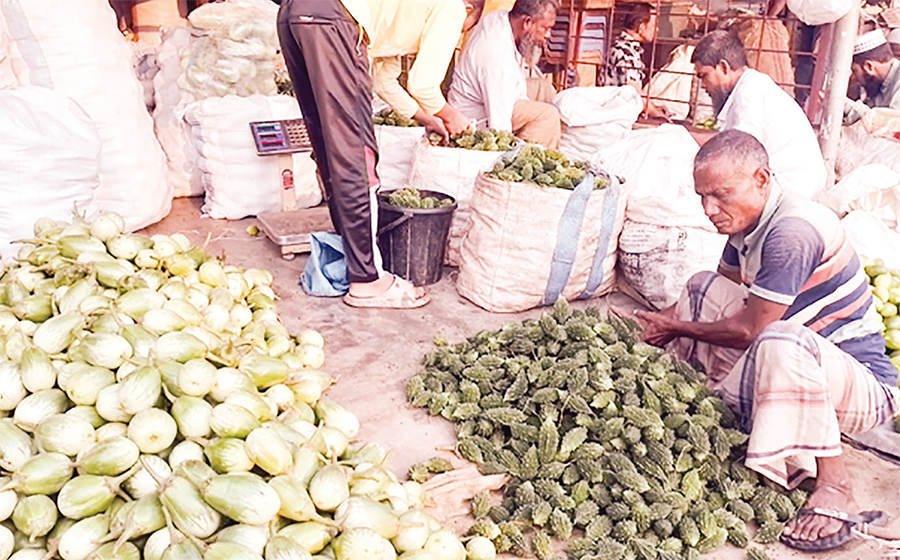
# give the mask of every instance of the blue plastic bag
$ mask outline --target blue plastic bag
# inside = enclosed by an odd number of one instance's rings
[[[347,278],[347,269],[342,240],[341,236],[331,232],[312,232],[310,236],[311,251],[301,276],[301,286],[307,294],[319,297],[335,297],[344,295],[348,292],[350,284]]]

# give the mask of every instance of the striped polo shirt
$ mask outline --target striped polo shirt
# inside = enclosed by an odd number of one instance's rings
[[[721,269],[739,273],[750,293],[769,301],[788,306],[783,319],[804,325],[833,343],[865,365],[880,381],[897,385],[897,372],[885,354],[884,340],[879,331],[880,319],[874,307],[867,277],[835,214],[827,207],[787,193],[773,180],[768,201],[756,227],[751,232],[731,235],[726,245],[720,264]]]

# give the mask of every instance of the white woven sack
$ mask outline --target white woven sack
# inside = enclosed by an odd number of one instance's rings
[[[626,198],[625,192],[614,178],[607,189],[594,191],[591,184],[573,191],[554,188],[543,188],[533,184],[505,182],[480,174],[477,179],[471,206],[471,224],[462,244],[457,289],[460,294],[485,309],[494,312],[516,312],[554,303],[559,296],[569,300],[604,295],[614,287],[617,240],[623,224]]]
[[[626,216],[631,221],[670,227],[695,227],[714,232],[715,230],[703,211],[699,197],[694,191],[693,174],[693,159],[700,147],[682,126],[664,125],[657,128],[632,131],[618,143],[603,150],[592,160],[592,164],[624,179],[629,194]]]
[[[184,72],[183,61],[185,53],[190,52],[196,40],[194,32],[185,26],[165,30],[162,34],[162,42],[158,49],[157,62],[159,70],[153,80],[156,107],[153,113],[154,124],[157,137],[165,153],[167,162],[166,175],[167,182],[173,189],[174,197],[194,196],[203,194],[202,185],[193,186],[191,182],[191,172],[196,163],[197,156],[196,151],[189,139],[189,128],[183,120],[184,107],[197,100],[190,89],[182,86]]]
[[[165,183],[165,157],[154,134],[152,121],[143,102],[142,88],[132,69],[130,48],[118,28],[115,14],[107,0],[4,0],[0,5],[0,19],[4,19],[11,38],[11,53],[18,63],[14,65],[20,85],[35,85],[55,89],[75,101],[92,119],[102,141],[100,160],[100,184],[94,194],[94,201],[101,210],[118,212],[124,219],[128,230],[135,230],[157,222],[168,214],[171,207],[172,191]]]
[[[406,127],[374,125],[375,134],[378,150],[378,163],[376,169],[382,188],[386,190],[394,190],[406,187],[409,181],[412,166],[417,143],[425,134],[425,127]]]
[[[468,226],[469,210],[476,178],[480,172],[490,170],[497,161],[503,156],[503,152],[482,151],[434,146],[429,143],[426,137],[416,144],[412,168],[409,179],[409,185],[420,190],[430,190],[447,194],[455,198],[458,205],[452,219],[448,240],[445,262],[453,266],[459,265],[461,243]]]
[[[663,309],[676,302],[688,279],[695,273],[708,270],[716,270],[727,238],[723,235],[703,229],[690,227],[670,227],[640,223],[626,219],[618,241],[618,265],[619,279],[625,282],[657,309]]]
[[[33,224],[41,217],[70,221],[74,211],[84,214],[93,214],[91,203],[94,191],[99,185],[99,168],[98,159],[101,149],[101,141],[94,124],[85,112],[69,98],[53,90],[32,86],[11,89],[0,89],[0,196],[4,202],[0,206],[0,259],[15,257],[18,247],[11,242],[33,237]]]
[[[231,95],[204,99],[188,106],[185,111],[185,119],[191,130],[191,140],[198,154],[194,177],[204,188],[206,197],[201,211],[212,218],[237,220],[242,218],[281,210],[282,177],[279,158],[272,156],[258,156],[249,126],[249,122],[300,118],[299,106],[294,98],[281,95],[240,97]],[[308,153],[293,154],[294,187],[299,207],[310,207],[321,203],[321,193],[316,176],[316,167]]]
[[[864,210],[853,210],[841,219],[841,225],[850,243],[858,255],[870,259],[881,259],[889,269],[900,269],[900,232],[890,228],[877,215]]]

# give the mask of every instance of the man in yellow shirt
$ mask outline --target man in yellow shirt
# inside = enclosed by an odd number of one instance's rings
[[[445,135],[462,132],[469,126],[465,115],[446,102],[439,88],[462,31],[476,25],[485,0],[284,0],[278,15],[278,32],[285,60],[311,139],[315,157],[329,200],[329,208],[334,226],[343,239],[350,289],[344,300],[348,305],[362,307],[412,308],[424,305],[430,300],[424,291],[393,275],[382,273],[374,232],[378,223],[374,192],[379,183],[375,170],[377,149],[372,122],[372,94],[373,90],[399,114],[414,119],[431,131]],[[409,71],[406,88],[400,86],[401,57],[415,53],[416,60]]]

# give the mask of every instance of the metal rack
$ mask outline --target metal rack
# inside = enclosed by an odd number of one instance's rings
[[[647,66],[648,82],[661,73],[693,76],[693,72],[672,72],[662,69],[673,49],[681,45],[694,45],[701,36],[726,22],[730,25],[751,24],[758,22],[763,29],[771,29],[779,22],[784,23],[794,43],[802,25],[797,19],[767,16],[764,12],[768,2],[747,0],[684,0],[680,1],[646,0],[648,4],[654,6],[658,15],[656,33],[653,41],[645,45],[645,62]],[[559,90],[574,84],[565,78],[580,65],[593,65],[597,67],[597,75],[602,77],[607,53],[621,31],[621,15],[638,2],[631,0],[571,0],[563,3],[560,9],[568,23],[565,30],[566,46],[564,54],[554,53],[544,59],[553,71],[554,83]],[[818,115],[818,96],[807,95],[822,80],[815,49],[800,49],[789,43],[787,50],[766,48],[764,32],[758,34],[758,42],[745,46],[750,60],[758,60],[761,56],[784,55],[791,57],[792,74],[788,80],[775,80],[790,92],[799,92],[798,100],[810,99],[806,109],[810,116]],[[592,55],[585,58],[581,43],[584,38],[584,21],[591,17],[605,16],[604,47],[600,57]],[[803,58],[819,77],[807,76],[809,83],[797,83],[796,68]],[[699,86],[694,78],[689,112],[694,115],[697,111]],[[696,31],[693,37],[671,36],[673,30],[689,28]],[[686,100],[652,97],[645,93],[645,97],[655,101],[683,102]],[[744,14],[722,15],[727,11],[735,11],[742,7]],[[689,6],[695,6],[695,12],[690,14]],[[596,82],[602,86],[602,79]]]

